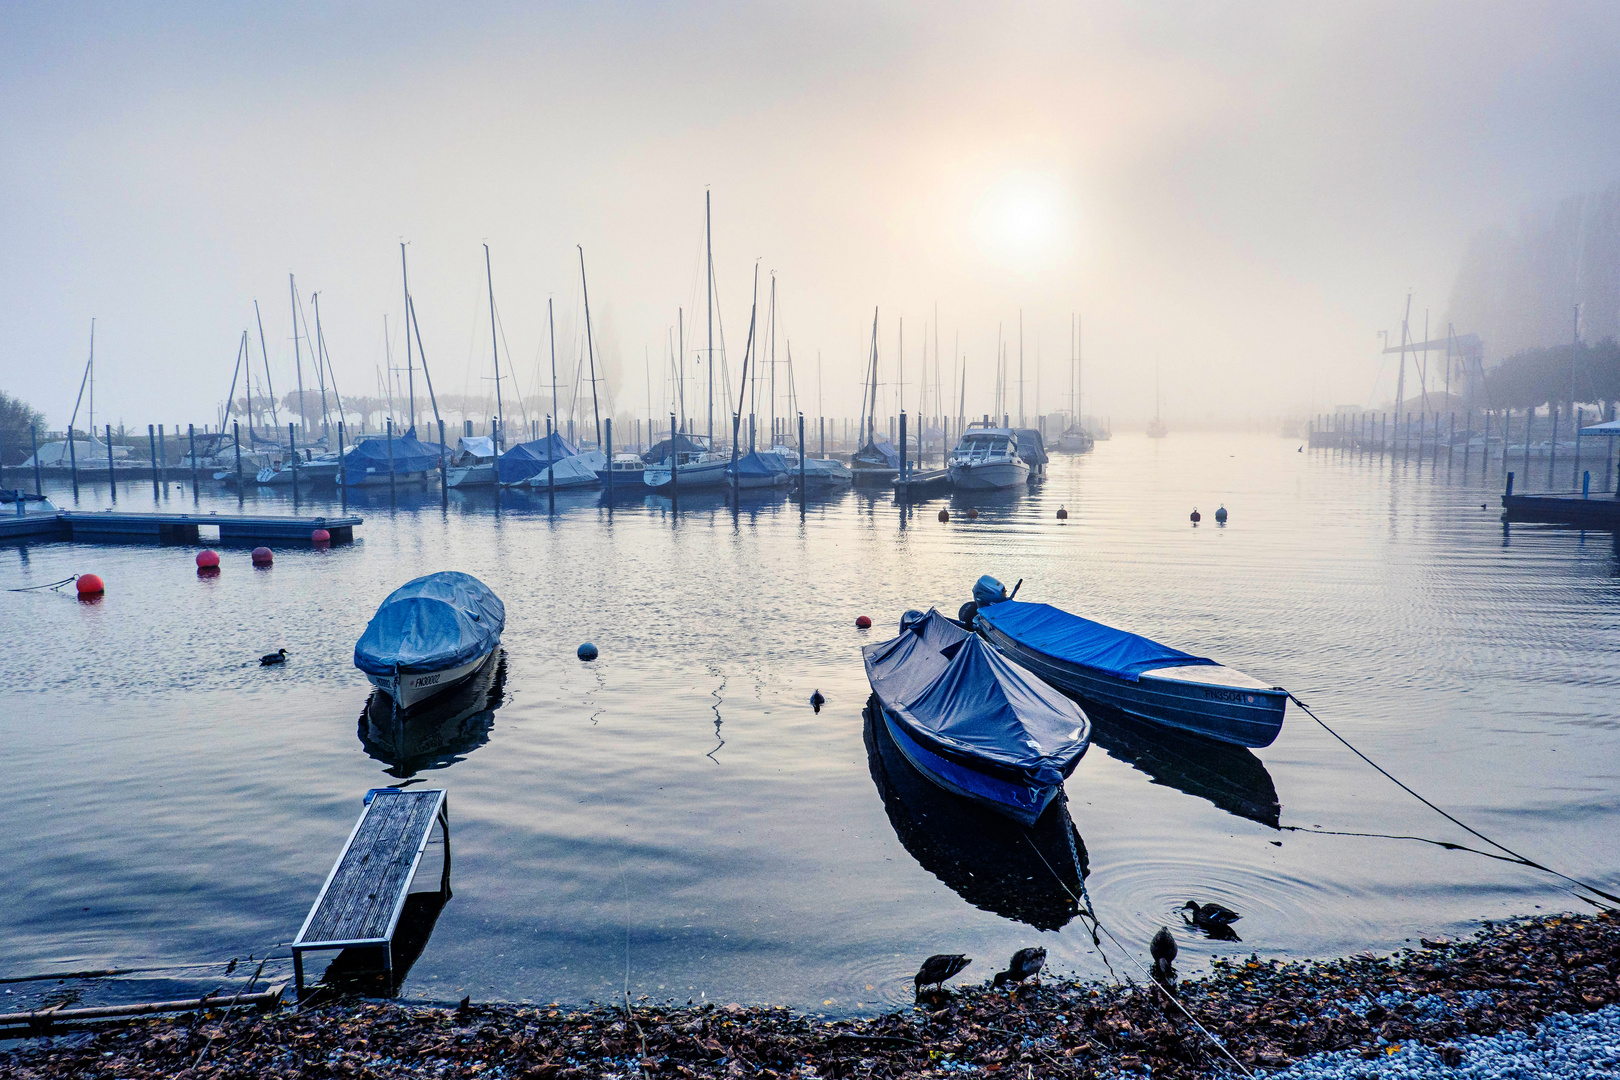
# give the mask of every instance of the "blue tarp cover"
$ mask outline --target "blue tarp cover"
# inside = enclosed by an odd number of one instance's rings
[[[899,468],[899,456],[897,448],[887,441],[870,441],[854,455],[854,462],[882,468]]]
[[[1033,467],[1048,464],[1049,458],[1044,446],[1044,441],[1038,429],[1028,428],[1014,429],[1016,436],[1020,458]]]
[[[1002,656],[978,636],[965,632],[931,609],[925,617],[894,639],[862,649],[870,683],[883,705],[925,742],[961,756],[985,761],[1021,773],[1038,784],[1060,783],[1089,745],[1090,722],[1076,704],[1033,674]]]
[[[520,483],[538,474],[548,467],[553,457],[560,459],[576,455],[577,449],[558,433],[554,432],[546,438],[518,444],[510,448],[497,459],[497,478],[501,484],[515,484]]]
[[[774,454],[765,454],[755,451],[742,456],[738,461],[736,467],[737,475],[741,477],[773,477],[785,473],[787,469],[780,455]]]
[[[386,437],[372,437],[356,444],[344,457],[344,478],[346,484],[355,485],[365,480],[369,471],[387,476],[390,458],[389,441]],[[424,443],[417,439],[413,429],[403,435],[395,436],[392,441],[392,459],[396,475],[430,471],[437,469],[442,449],[438,444]]]
[[[1147,638],[1085,619],[1047,604],[1010,601],[981,608],[977,617],[1020,644],[1064,662],[1093,668],[1118,678],[1135,682],[1143,672],[1156,668],[1191,665],[1214,664],[1213,660],[1191,655]]]
[[[390,675],[398,671],[434,671],[465,664],[497,645],[504,625],[504,605],[481,581],[463,572],[443,571],[417,578],[391,593],[383,602],[358,641],[354,653],[354,665],[368,674]]]

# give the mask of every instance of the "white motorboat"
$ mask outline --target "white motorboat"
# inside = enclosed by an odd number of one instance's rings
[[[1031,467],[1019,456],[1016,434],[1009,428],[974,428],[968,430],[951,453],[947,468],[949,479],[956,490],[999,490],[1017,487],[1027,483]]]
[[[670,461],[645,466],[643,481],[649,489],[666,494],[675,483],[680,490],[694,490],[728,486],[730,482],[728,474],[730,455],[718,453],[683,453],[679,454],[677,464],[678,476],[672,481]]]
[[[474,675],[498,646],[504,625],[504,605],[479,579],[463,573],[444,571],[417,578],[391,593],[380,606],[354,648],[354,663],[374,685],[406,709],[448,690]]]
[[[497,451],[492,438],[488,436],[475,436],[459,438],[456,453],[450,460],[446,475],[447,487],[494,486],[497,478]]]

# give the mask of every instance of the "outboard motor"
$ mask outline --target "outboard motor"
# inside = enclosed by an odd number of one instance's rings
[[[1007,600],[1008,596],[1005,586],[998,580],[987,574],[979,578],[973,587],[973,594],[974,602],[981,608]]]
[[[910,609],[905,612],[900,621],[900,631],[902,634],[921,622],[926,618],[926,614],[915,609]]]

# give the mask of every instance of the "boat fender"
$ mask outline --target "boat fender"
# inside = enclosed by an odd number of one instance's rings
[[[220,564],[220,558],[217,552],[207,549],[197,553],[195,560],[198,569],[217,569]]]
[[[872,621],[869,616],[861,615],[856,618],[855,622],[856,628],[862,630],[869,629],[872,625]]]
[[[311,538],[312,542],[316,544],[322,544],[329,543],[331,539],[329,531],[323,528],[318,528],[312,531]]]
[[[77,595],[81,598],[100,597],[104,592],[104,582],[98,575],[91,573],[79,575],[76,580],[76,587]]]
[[[253,549],[251,556],[253,565],[257,567],[266,567],[272,565],[273,561],[273,552],[267,547],[261,546]]]
[[[1056,513],[1056,518],[1059,520],[1067,520],[1068,514],[1065,507],[1060,505]]]
[[[938,520],[943,523],[949,522],[950,516],[947,509],[941,509],[938,514]]]
[[[592,661],[598,658],[599,652],[596,646],[590,642],[585,642],[580,645],[577,651],[578,658],[582,661]]]

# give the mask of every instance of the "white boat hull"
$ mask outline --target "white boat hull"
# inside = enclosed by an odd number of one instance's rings
[[[729,460],[723,459],[717,461],[703,462],[680,466],[676,480],[680,490],[723,487],[731,484],[728,476]],[[648,488],[659,491],[667,491],[671,485],[670,468],[666,465],[649,465],[644,472],[644,482]]]
[[[948,469],[948,476],[953,486],[958,490],[1000,490],[1026,485],[1029,474],[1029,466],[1021,460],[963,464],[952,464]]]
[[[496,482],[496,467],[494,463],[485,463],[470,466],[450,468],[447,472],[447,486],[452,487],[493,486]]]
[[[398,677],[368,674],[369,681],[380,690],[390,695],[400,708],[407,709],[453,688],[474,675],[499,644],[465,664],[434,672],[401,673]]]

